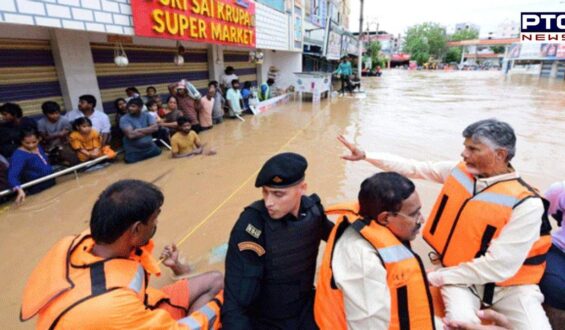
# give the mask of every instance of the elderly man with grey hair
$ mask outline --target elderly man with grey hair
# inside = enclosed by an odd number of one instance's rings
[[[440,287],[446,310],[446,325],[451,328],[465,328],[462,323],[473,329],[481,323],[478,313],[481,308],[490,308],[505,315],[515,329],[552,329],[541,305],[544,298],[537,286],[545,269],[545,256],[551,244],[549,233],[550,227],[544,202],[536,190],[527,184],[509,163],[515,154],[516,137],[510,124],[490,118],[471,124],[463,131],[464,143],[461,162],[421,162],[383,153],[366,153],[341,136],[337,137],[352,153],[341,158],[352,161],[365,160],[383,170],[397,172],[414,179],[424,179],[443,184],[443,188],[423,230],[424,240],[435,250],[429,254],[433,262],[443,266],[427,274],[431,285]]]

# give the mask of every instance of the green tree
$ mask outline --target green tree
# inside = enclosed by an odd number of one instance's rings
[[[462,53],[462,51],[461,47],[450,47],[447,51],[446,55],[445,60],[446,63],[457,62],[457,63],[460,62]]]
[[[469,29],[463,29],[456,32],[452,35],[449,37],[450,41],[457,41],[468,40],[477,39],[479,36],[479,32],[476,30],[471,28]]]
[[[425,63],[432,57],[438,59],[442,58],[446,50],[447,36],[444,28],[437,23],[428,22],[410,27],[406,33],[403,51],[411,55],[411,59],[417,61],[420,66]]]
[[[505,52],[505,47],[501,45],[495,45],[490,47],[492,51],[496,54],[500,54]]]
[[[470,28],[468,29],[463,29],[456,32],[453,35],[449,36],[449,41],[457,41],[477,39],[479,36],[479,31],[474,29]],[[463,47],[450,47],[447,51],[445,58],[446,63],[456,62],[460,62],[463,49]]]
[[[371,61],[373,65],[373,67],[375,67],[377,62],[378,62],[380,50],[381,50],[381,45],[379,41],[374,41],[369,44],[368,49],[369,56],[371,57]]]

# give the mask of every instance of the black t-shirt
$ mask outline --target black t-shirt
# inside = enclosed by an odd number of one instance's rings
[[[13,153],[20,145],[19,141],[20,135],[20,130],[28,128],[33,128],[37,130],[37,124],[35,120],[31,118],[27,117],[22,117],[19,121],[18,125],[11,123],[4,123],[0,124],[0,152],[5,158],[9,159]]]

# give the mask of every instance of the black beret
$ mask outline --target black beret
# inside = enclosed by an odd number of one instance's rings
[[[292,186],[303,180],[308,163],[304,157],[295,153],[288,152],[275,155],[266,162],[261,169],[257,177],[255,184],[256,187],[268,186],[275,188],[282,188]]]

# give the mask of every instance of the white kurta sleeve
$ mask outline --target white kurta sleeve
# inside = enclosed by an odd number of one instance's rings
[[[450,174],[452,169],[457,166],[457,162],[451,161],[432,162],[430,161],[419,161],[405,158],[395,155],[387,153],[366,152],[366,160],[370,163],[379,168],[386,171],[392,171],[397,172],[407,177],[414,179],[422,179],[440,183],[444,183],[447,178]]]
[[[336,284],[343,294],[346,318],[348,329],[387,329],[390,321],[390,294],[388,289],[385,269],[372,246],[350,227],[344,234],[338,243],[335,250],[332,264]],[[357,235],[357,239],[351,239],[352,235]]]

